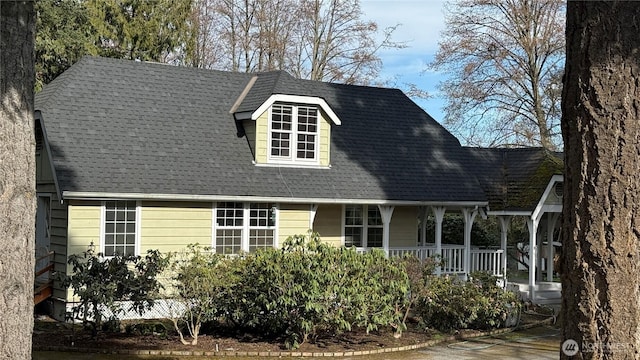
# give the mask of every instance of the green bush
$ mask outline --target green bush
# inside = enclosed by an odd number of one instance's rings
[[[230,294],[230,290],[239,280],[231,266],[237,261],[211,252],[209,248],[202,248],[197,245],[190,245],[185,253],[179,254],[174,254],[171,268],[173,272],[172,278],[173,282],[172,291],[170,295],[172,299],[171,319],[182,343],[196,345],[201,328],[204,323],[217,320],[226,312],[225,300]],[[189,342],[185,338],[185,332],[192,338]]]
[[[468,328],[479,329],[495,328],[503,326],[509,314],[515,309],[519,309],[519,304],[515,294],[505,291],[496,285],[495,278],[487,275],[476,274],[477,278],[472,278],[468,281],[462,281],[454,277],[434,277],[429,280],[427,295],[418,304],[417,311],[424,325],[443,331],[449,331]]]
[[[403,319],[398,304],[404,302],[408,287],[407,275],[399,263],[387,259],[380,250],[360,255],[354,249],[336,248],[321,242],[317,234],[311,233],[307,236],[300,235],[289,238],[281,250],[269,249],[245,256],[244,263],[245,267],[234,291],[234,297],[227,311],[231,320],[237,324],[242,324],[259,333],[274,336],[285,335],[285,345],[293,349],[308,340],[324,333],[339,334],[357,327],[370,331],[382,326],[397,326]]]
[[[100,253],[96,254],[91,249],[79,255],[73,255],[69,257],[68,262],[72,267],[73,274],[69,276],[63,276],[62,281],[63,286],[72,288],[75,296],[79,297],[79,302],[73,307],[71,317],[82,319],[83,323],[91,326],[95,335],[103,326],[103,315],[106,309],[112,314],[110,318],[110,325],[117,323],[117,317],[122,311],[122,301],[131,301],[131,309],[141,313],[152,306],[162,286],[156,278],[168,264],[168,259],[155,250],[149,250],[145,257],[137,256],[124,256],[117,254],[112,257],[106,258]]]

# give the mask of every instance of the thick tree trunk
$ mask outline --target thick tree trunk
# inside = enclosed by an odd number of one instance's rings
[[[632,1],[569,1],[567,8],[567,56],[562,107],[563,113],[562,126],[565,148],[565,185],[563,211],[564,218],[562,264],[563,345],[560,354],[562,358],[583,359],[635,359],[640,357],[640,243],[640,64],[640,4]]]
[[[35,212],[36,199],[35,192],[35,145],[33,132],[34,126],[33,114],[35,13],[33,1],[0,0],[0,7],[0,203],[0,359],[31,359],[31,337],[33,325],[33,311]]]

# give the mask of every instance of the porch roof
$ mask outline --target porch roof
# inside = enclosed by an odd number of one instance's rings
[[[561,175],[563,171],[563,154],[546,150],[542,148],[485,148],[467,147],[468,155],[468,169],[476,176],[485,192],[489,202],[490,211],[519,212],[532,212],[538,204],[547,186],[554,175]]]

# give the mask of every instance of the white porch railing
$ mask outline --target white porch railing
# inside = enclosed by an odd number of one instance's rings
[[[504,250],[500,249],[496,250],[489,250],[471,249],[471,271],[483,271],[488,272],[496,276],[502,277],[504,268],[503,257]]]
[[[442,273],[447,274],[456,274],[465,273],[464,255],[465,251],[465,247],[462,245],[442,245],[442,262],[441,269]]]
[[[469,272],[480,271],[485,271],[490,273],[495,276],[504,277],[503,271],[504,267],[503,260],[503,250],[485,249],[472,249],[470,253],[470,267]],[[443,244],[441,247],[442,258],[441,269],[441,273],[446,274],[465,274],[465,246],[461,245],[453,245]],[[414,247],[390,247],[388,253],[390,257],[400,257],[409,254],[423,260],[436,254],[436,247],[430,244],[426,246]],[[367,249],[361,248],[357,248],[358,252],[363,252]]]

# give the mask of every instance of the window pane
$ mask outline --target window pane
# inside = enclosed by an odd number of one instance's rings
[[[105,256],[113,256],[117,253],[123,255],[135,255],[136,243],[136,201],[107,201],[105,204],[105,220],[104,227],[105,231],[104,242],[104,250]]]
[[[243,204],[238,202],[220,202],[217,205],[216,217],[217,216],[216,222],[218,226],[225,227],[238,227],[242,226],[243,222]]]
[[[363,221],[362,220],[363,215],[362,211],[362,207],[358,206],[347,206],[345,212],[345,224],[348,225],[362,225]]]
[[[368,219],[367,221],[368,225],[373,226],[382,226],[383,224],[379,209],[377,206],[368,206],[368,212],[367,210]]]
[[[382,247],[383,229],[381,228],[368,228],[367,233],[367,247]]]
[[[218,229],[216,232],[216,253],[221,254],[236,254],[240,252],[241,246],[241,238],[242,230],[238,229]]]
[[[358,227],[349,227],[345,228],[345,246],[347,247],[351,247],[353,246],[358,247],[362,247],[362,228]]]
[[[129,246],[125,247],[125,255],[130,256],[136,255],[135,254],[135,248],[132,246]]]
[[[312,159],[316,158],[315,148],[315,144],[317,132],[317,109],[312,107],[306,107],[300,106],[298,109],[298,124],[297,128],[298,132],[297,138],[296,155],[298,159]]]
[[[254,252],[260,249],[264,249],[268,248],[273,247],[274,230],[269,229],[261,229],[263,230],[255,229],[250,230],[249,249],[250,252]]]

